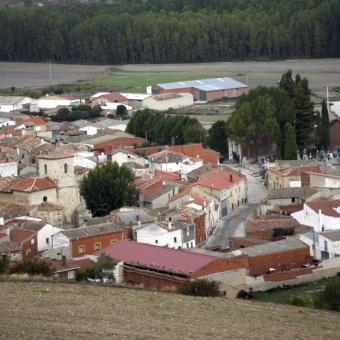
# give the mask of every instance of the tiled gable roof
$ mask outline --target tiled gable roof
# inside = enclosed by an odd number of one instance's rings
[[[33,177],[25,177],[27,178],[23,178],[17,182],[13,189],[13,191],[29,192],[34,192],[38,191],[51,189],[56,188],[56,184],[53,180],[48,177],[43,178]]]

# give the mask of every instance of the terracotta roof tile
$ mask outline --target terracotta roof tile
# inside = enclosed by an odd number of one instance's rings
[[[48,177],[43,178],[33,177],[25,177],[27,178],[23,178],[18,182],[17,182],[13,189],[15,191],[29,192],[33,192],[55,188],[56,188],[56,184],[53,180]]]
[[[25,124],[40,125],[46,125],[46,124],[43,118],[38,116],[34,117],[33,117],[26,119],[18,120],[17,123],[17,125]]]
[[[29,239],[35,235],[35,232],[33,232],[25,230],[19,230],[15,229],[10,231],[10,241],[16,243],[21,243],[28,239]]]
[[[217,170],[209,173],[202,178],[196,183],[194,184],[204,186],[213,189],[220,190],[228,187],[245,179],[245,176],[239,173],[226,171],[227,170]]]
[[[317,201],[307,202],[306,204],[317,213],[321,210],[322,214],[328,216],[340,218],[340,213],[337,212],[336,209],[340,208],[340,200],[321,200]]]

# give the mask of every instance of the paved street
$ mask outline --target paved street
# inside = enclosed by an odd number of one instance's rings
[[[206,242],[205,247],[219,247],[226,248],[228,245],[228,236],[244,236],[244,221],[249,217],[253,216],[256,209],[257,203],[266,197],[266,188],[260,181],[258,177],[253,176],[249,170],[241,169],[242,173],[247,176],[248,192],[248,204],[240,209],[234,211],[225,217],[223,220],[216,224],[216,228],[213,234],[209,238]]]

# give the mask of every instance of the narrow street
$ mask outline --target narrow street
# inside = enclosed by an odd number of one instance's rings
[[[246,219],[254,215],[257,205],[260,201],[266,197],[267,190],[263,183],[261,183],[258,177],[253,176],[251,171],[241,168],[242,173],[247,176],[248,194],[248,204],[243,207],[234,211],[229,214],[222,220],[216,223],[216,227],[214,232],[207,240],[205,244],[205,248],[214,248],[216,247],[227,248],[229,244],[228,240],[229,236],[237,236],[241,237],[245,235],[244,228],[244,223]]]

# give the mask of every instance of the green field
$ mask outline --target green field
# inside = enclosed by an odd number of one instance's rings
[[[304,294],[312,296],[323,290],[326,284],[326,283],[330,282],[334,280],[339,281],[339,278],[335,278],[331,279],[326,279],[308,284],[295,287],[287,289],[274,290],[269,292],[259,293],[257,294],[255,299],[256,301],[276,303],[284,304],[288,304],[291,298],[298,296],[300,296]]]
[[[110,75],[102,78],[97,79],[87,82],[88,83],[93,86],[105,89],[125,91],[133,92],[146,93],[146,87],[155,84],[160,83],[181,81],[190,80],[209,78],[219,76],[215,73],[184,73],[162,72],[115,72]]]

